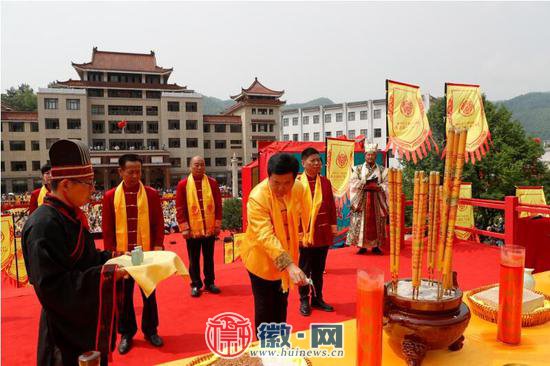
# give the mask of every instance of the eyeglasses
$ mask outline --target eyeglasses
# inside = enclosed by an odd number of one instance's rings
[[[92,188],[95,187],[96,182],[94,181],[89,182],[85,181],[78,180],[76,179],[72,179],[72,181],[82,184],[88,185],[88,186]]]

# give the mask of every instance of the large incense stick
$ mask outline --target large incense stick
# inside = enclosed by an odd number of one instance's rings
[[[392,284],[395,291],[396,287],[397,278],[396,273],[396,266],[395,233],[396,229],[395,204],[395,175],[396,171],[391,167],[388,171],[388,200],[390,224],[390,268],[392,280]]]
[[[417,275],[419,264],[419,244],[417,238],[418,225],[420,200],[420,172],[415,170],[414,181],[413,208],[413,214],[412,237],[412,274],[413,300],[418,292],[418,290],[420,283],[419,279]]]
[[[395,178],[396,184],[395,194],[396,200],[396,219],[395,242],[396,270],[397,276],[399,273],[399,266],[400,250],[402,242],[402,222],[401,218],[403,211],[402,186],[402,170],[397,170]]]

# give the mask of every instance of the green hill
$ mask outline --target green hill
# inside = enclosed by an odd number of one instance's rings
[[[528,134],[534,137],[539,137],[543,140],[550,140],[550,92],[531,92],[508,100],[499,102],[508,108],[512,113],[514,118],[520,122]]]
[[[229,107],[236,103],[232,100],[224,100],[213,97],[204,96],[203,101],[203,114],[212,115],[219,114]],[[283,110],[311,107],[322,105],[332,104],[334,103],[330,98],[321,97],[304,103],[300,103],[290,104],[283,106]]]
[[[302,108],[313,107],[323,105],[334,104],[334,102],[330,99],[325,97],[321,97],[304,103],[300,103],[288,104],[283,107],[283,110],[295,109]]]

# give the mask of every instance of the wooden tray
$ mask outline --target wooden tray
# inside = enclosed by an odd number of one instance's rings
[[[498,286],[494,284],[492,285],[484,286],[470,291],[467,296],[470,304],[472,312],[481,318],[490,322],[497,323],[498,313],[498,309],[492,307],[475,300],[473,296],[478,293],[489,289]],[[550,296],[547,295],[541,292],[532,290],[534,292],[544,296],[544,307],[536,309],[536,310],[530,313],[522,314],[522,327],[530,327],[544,324],[550,320]]]

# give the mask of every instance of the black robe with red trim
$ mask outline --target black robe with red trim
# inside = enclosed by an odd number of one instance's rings
[[[46,195],[43,204],[30,216],[23,229],[22,238],[22,248],[29,279],[42,306],[39,332],[37,364],[41,366],[57,365],[61,356],[63,366],[78,365],[78,356],[88,351],[99,350],[102,354],[102,365],[106,365],[109,351],[114,347],[113,329],[116,300],[116,285],[114,277],[115,266],[102,266],[111,256],[111,252],[97,250],[93,239],[87,228],[87,223],[81,211],[72,209],[51,195]]]

